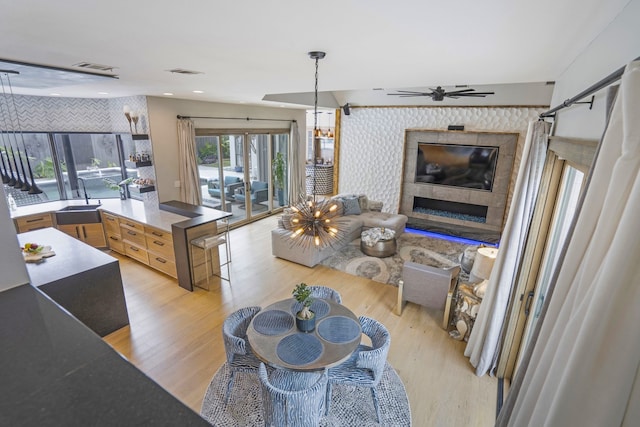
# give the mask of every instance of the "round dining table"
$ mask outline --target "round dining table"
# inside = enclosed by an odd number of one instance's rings
[[[247,330],[247,337],[254,354],[260,359],[273,367],[301,371],[311,371],[334,367],[347,360],[360,344],[362,331],[358,318],[346,307],[331,300],[315,298],[310,308],[316,314],[316,325],[314,330],[306,333],[298,330],[296,326],[296,314],[301,308],[301,304],[294,299],[279,301],[266,307],[253,318]]]

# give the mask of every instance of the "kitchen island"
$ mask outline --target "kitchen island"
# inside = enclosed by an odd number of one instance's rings
[[[63,310],[37,288],[26,283],[0,293],[0,390],[0,426],[210,426],[207,422],[149,378],[83,325]]]
[[[32,285],[38,288],[97,334],[104,336],[129,324],[128,316],[119,263],[117,259],[74,238],[54,228],[46,228],[16,235],[20,244],[23,248],[26,243],[36,243],[40,245],[50,245],[56,255],[36,262],[27,262],[27,270]]]
[[[104,230],[108,247],[117,252],[137,260],[178,280],[178,285],[187,290],[192,291],[194,286],[208,275],[219,273],[219,260],[217,247],[211,250],[212,261],[209,265],[210,271],[205,271],[199,261],[195,267],[189,248],[191,240],[207,235],[217,235],[217,221],[229,217],[231,213],[211,208],[174,201],[165,202],[156,207],[150,207],[139,200],[102,199],[98,209],[102,214]],[[50,202],[20,207],[10,213],[20,233],[20,219],[25,219],[30,230],[43,227],[56,226],[54,212],[67,207],[82,205],[84,201],[74,200]],[[39,220],[29,223],[30,218]]]

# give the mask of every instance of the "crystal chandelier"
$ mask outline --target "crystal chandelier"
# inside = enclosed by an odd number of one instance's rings
[[[294,225],[294,230],[291,236],[297,242],[305,246],[315,245],[317,247],[323,247],[331,244],[332,240],[338,237],[339,229],[339,224],[333,220],[337,212],[337,205],[329,200],[316,201],[316,167],[321,133],[318,127],[317,119],[318,97],[318,61],[326,56],[325,52],[315,51],[308,53],[309,57],[315,60],[314,116],[314,123],[313,136],[314,140],[313,149],[313,192],[311,200],[305,200],[302,197],[298,204],[292,207],[294,214],[292,221]]]

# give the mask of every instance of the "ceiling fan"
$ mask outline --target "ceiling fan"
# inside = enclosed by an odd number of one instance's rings
[[[424,92],[400,90],[396,91],[399,93],[390,93],[387,95],[391,95],[403,97],[408,97],[427,96],[431,97],[433,101],[442,101],[446,97],[453,98],[455,99],[461,97],[484,97],[487,95],[493,95],[495,92],[475,92],[475,89],[470,88],[448,92],[444,90],[441,86],[438,86],[434,89],[430,88],[431,92]]]

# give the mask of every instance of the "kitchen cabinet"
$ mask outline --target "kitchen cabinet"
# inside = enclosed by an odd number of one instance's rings
[[[124,245],[121,234],[121,230],[119,222],[119,217],[115,215],[102,211],[101,214],[105,237],[106,237],[107,246],[112,250],[121,254],[125,255],[125,250]]]
[[[136,221],[109,213],[103,212],[103,218],[105,218],[105,230],[111,248],[170,276],[177,279],[177,275],[172,233],[140,223]]]
[[[107,245],[103,228],[102,223],[91,223],[89,224],[70,224],[58,225],[57,228],[67,234],[77,239],[94,247],[106,247]]]
[[[53,226],[53,219],[51,214],[47,212],[48,213],[42,213],[15,218],[14,221],[18,234],[19,233],[45,228]]]
[[[175,259],[172,234],[149,226],[145,226],[145,237],[149,260],[149,265],[154,268],[163,272],[175,278],[177,278]]]

